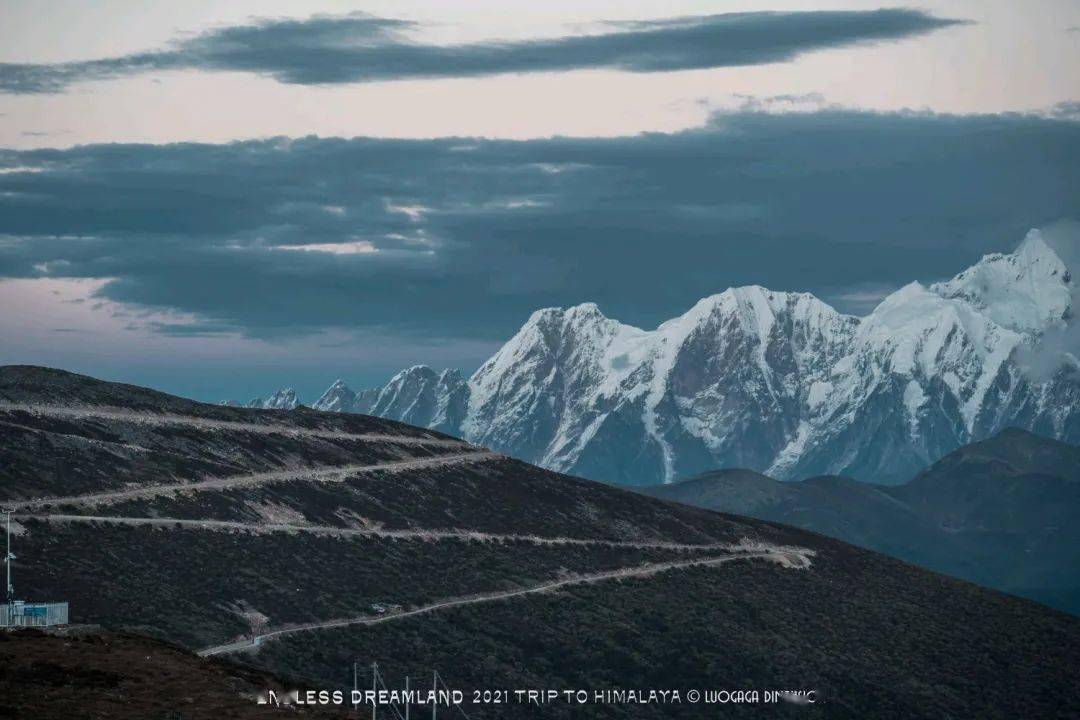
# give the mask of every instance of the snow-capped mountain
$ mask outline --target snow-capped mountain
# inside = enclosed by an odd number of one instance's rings
[[[354,393],[340,380],[336,381],[312,407],[317,410],[365,413],[398,420],[410,424],[455,434],[459,434],[464,419],[469,391],[468,385],[458,370],[443,370],[440,374],[426,366],[414,366],[397,374],[380,390],[369,389]]]
[[[370,404],[360,405],[356,394],[340,379],[333,383],[313,405],[313,409],[332,412],[355,412],[368,414],[370,410]]]
[[[1070,318],[1074,287],[1067,267],[1035,230],[1030,233],[1015,253],[990,255],[949,281],[927,287],[913,282],[890,295],[866,318],[843,315],[810,294],[771,291],[757,286],[734,288],[702,300],[684,314],[648,332],[605,317],[594,304],[540,310],[466,382],[457,373],[418,366],[401,372],[383,388],[354,393],[339,381],[314,406],[319,409],[364,412],[446,431],[548,468],[612,482],[647,485],[721,467],[745,467],[789,479],[821,474],[849,474],[868,481],[898,482],[955,448],[1013,425],[1074,442],[1080,441],[1080,381],[1065,369],[1038,379],[1024,372],[1016,356],[1039,351],[1041,336],[1062,329]]]
[[[269,398],[261,404],[261,407],[268,409],[277,409],[292,410],[299,406],[300,402],[295,391],[290,388],[277,391]]]

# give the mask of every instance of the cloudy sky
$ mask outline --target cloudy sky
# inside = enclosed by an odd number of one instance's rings
[[[610,316],[648,328],[733,284],[813,291],[846,312],[865,313],[886,293],[913,279],[928,281],[952,275],[986,252],[1012,249],[1029,229],[1080,216],[1080,8],[1076,0],[944,0],[911,7],[859,2],[644,1],[640,2],[346,1],[0,1],[0,363],[43,363],[205,399],[248,398],[289,384],[309,403],[336,377],[358,387],[383,382],[398,368],[420,362],[472,371],[538,307],[594,301]]]

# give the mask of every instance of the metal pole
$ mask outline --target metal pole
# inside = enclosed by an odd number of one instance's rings
[[[377,700],[378,694],[377,685],[378,675],[377,662],[372,662],[372,682],[373,696],[372,700],[373,704],[372,716],[372,720],[376,720]]]
[[[6,520],[6,552],[5,556],[6,574],[6,594],[9,605],[14,602],[14,594],[13,585],[11,577],[11,562],[14,558],[11,548],[11,518],[12,510],[5,508]]]
[[[437,693],[438,685],[438,675],[437,670],[433,670],[433,692],[432,715],[432,720],[436,720],[438,703],[438,697]]]
[[[410,706],[411,704],[409,696],[409,678],[407,674],[405,677],[404,689],[405,687],[405,720],[409,720],[410,714]]]
[[[358,690],[358,665],[355,659],[352,665],[353,683],[353,697],[349,699],[353,701],[354,713],[358,714],[359,710],[359,703],[355,701]]]

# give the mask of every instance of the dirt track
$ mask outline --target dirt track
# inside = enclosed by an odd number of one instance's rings
[[[285,470],[262,473],[211,478],[201,481],[144,486],[126,490],[75,496],[38,498],[4,503],[6,507],[18,510],[54,505],[96,506],[134,499],[168,495],[178,492],[193,492],[255,486],[278,482],[305,481],[328,483],[342,482],[351,475],[374,472],[392,472],[481,462],[502,457],[489,451],[452,454],[375,464]]]
[[[609,580],[645,577],[672,569],[697,566],[713,566],[743,558],[765,559],[792,568],[806,568],[811,565],[807,552],[789,548],[775,548],[750,551],[735,555],[656,563],[566,578],[523,589],[449,599],[411,610],[375,616],[365,615],[284,627],[238,641],[205,648],[198,653],[203,657],[257,649],[263,642],[290,634],[314,630],[355,625],[369,626],[402,619],[453,607],[503,600],[525,595],[549,592],[565,587]]]
[[[729,544],[693,544],[662,541],[628,541],[514,534],[503,534],[464,530],[432,530],[428,529],[390,530],[375,528],[344,528],[331,526],[268,522],[264,523],[252,523],[224,520],[131,517],[61,514],[17,514],[12,519],[19,520],[34,519],[55,522],[107,523],[168,528],[179,527],[213,530],[263,533],[274,532],[301,532],[334,537],[376,537],[392,539],[412,539],[424,541],[456,540],[495,542],[524,542],[541,545],[600,546],[606,547],[696,552],[714,550],[740,551],[741,546]]]

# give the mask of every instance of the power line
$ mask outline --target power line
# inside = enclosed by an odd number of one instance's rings
[[[377,665],[373,663],[373,668],[375,676],[384,691],[389,695],[390,692],[381,674],[378,670]],[[389,706],[400,720],[406,720],[395,703],[390,703]]]
[[[379,669],[377,662],[372,662],[370,667],[362,666],[355,660],[352,665],[354,694],[359,692],[359,681],[362,676],[365,680],[371,678],[371,689],[375,696],[373,700],[372,720],[377,720],[377,695],[380,688],[389,696],[391,693],[385,681],[385,677]],[[448,699],[452,697],[452,691],[436,668],[432,673],[432,686],[430,702],[432,709],[432,720],[437,720],[437,712],[439,704],[438,698],[440,685],[447,694]],[[386,703],[399,720],[411,720],[411,711],[410,680],[419,679],[412,674],[407,673],[403,675],[405,695],[404,707],[404,716],[396,703]],[[467,720],[471,720],[469,715],[459,703],[452,706]],[[355,712],[359,712],[359,702],[354,707]]]
[[[442,683],[443,688],[448,692],[446,693],[451,693],[451,690],[446,684],[437,670],[435,670],[434,673],[436,684]],[[455,704],[454,707],[468,720],[469,716],[463,709],[460,704]]]

